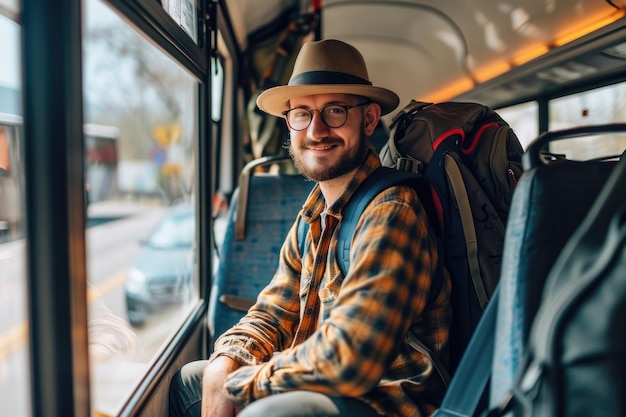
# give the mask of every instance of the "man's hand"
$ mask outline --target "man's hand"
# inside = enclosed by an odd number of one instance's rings
[[[220,356],[213,361],[204,369],[203,376],[202,405],[202,417],[235,417],[241,408],[229,397],[227,392],[224,387],[224,383],[228,374],[239,368],[239,364],[233,360],[225,356]]]

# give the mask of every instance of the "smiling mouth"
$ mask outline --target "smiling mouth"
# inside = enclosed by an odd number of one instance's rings
[[[338,145],[336,145],[332,144],[334,145],[330,145],[319,147],[308,147],[309,150],[318,151],[326,151],[336,147]]]
[[[307,140],[301,145],[303,149],[307,149],[313,151],[323,152],[324,151],[328,151],[339,146],[344,142],[339,139],[335,138],[327,138],[317,141],[311,140]]]

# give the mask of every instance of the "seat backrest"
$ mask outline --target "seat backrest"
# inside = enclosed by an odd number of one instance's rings
[[[219,251],[219,261],[212,285],[209,307],[209,326],[212,337],[217,337],[237,322],[254,302],[259,292],[271,279],[277,268],[280,249],[287,234],[315,183],[298,174],[284,174],[258,173],[258,167],[283,162],[291,163],[288,156],[266,157],[250,162],[242,171],[237,188],[233,194],[223,243]]]
[[[532,321],[537,313],[546,279],[560,252],[583,220],[615,166],[615,162],[586,161],[582,162],[559,159],[545,164],[539,153],[549,140],[615,131],[615,125],[573,129],[569,131],[551,132],[536,140],[524,155],[524,172],[514,191],[506,229],[501,273],[495,303],[487,308],[454,376],[441,406],[434,415],[438,417],[468,417],[481,415],[489,405],[497,403],[514,383],[516,374],[524,355]]]
[[[546,278],[561,250],[583,220],[615,166],[614,162],[557,160],[546,163],[538,155],[546,143],[553,140],[579,136],[585,133],[584,128],[570,131],[552,132],[541,137],[531,145],[524,157],[525,171],[516,188],[507,225],[500,281],[500,296],[497,317],[490,396],[490,404],[495,405],[512,386],[525,350],[531,324],[539,306]]]

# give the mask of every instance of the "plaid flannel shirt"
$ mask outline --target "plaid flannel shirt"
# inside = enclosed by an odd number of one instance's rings
[[[371,153],[344,191],[322,217],[325,202],[318,185],[312,190],[300,213],[301,220],[310,224],[307,240],[308,251],[301,258],[297,235],[297,222],[292,227],[281,250],[278,269],[269,285],[260,293],[255,304],[241,321],[217,340],[212,358],[222,355],[229,356],[243,366],[229,375],[225,388],[240,405],[274,394],[297,390],[308,390],[335,396],[359,397],[385,416],[420,416],[432,414],[443,397],[444,388],[431,363],[425,356],[408,346],[406,333],[412,331],[443,363],[447,363],[447,347],[450,317],[449,295],[450,283],[447,275],[434,284],[438,253],[428,229],[426,216],[414,190],[406,186],[394,186],[380,193],[367,207],[358,223],[352,244],[350,269],[344,278],[341,273],[335,257],[337,231],[342,219],[342,209],[358,186],[381,163],[376,154]]]

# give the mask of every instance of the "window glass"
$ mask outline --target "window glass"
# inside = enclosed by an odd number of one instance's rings
[[[504,120],[508,122],[515,132],[523,148],[527,149],[528,145],[538,136],[538,106],[537,102],[534,101],[499,109],[497,111]]]
[[[626,82],[563,97],[553,100],[549,104],[549,127],[551,131],[587,125],[605,124],[609,123],[626,122]],[[585,160],[614,155],[620,155],[626,147],[626,137],[622,135],[603,135],[599,136],[589,136],[554,142],[550,144],[550,152],[558,154],[565,154],[569,159]]]
[[[174,213],[166,218],[157,226],[146,242],[146,246],[155,249],[159,249],[192,248],[195,236],[195,222],[192,214],[189,209]]]
[[[224,87],[225,81],[223,64],[221,59],[212,59],[211,64],[211,111],[212,151],[214,155],[222,155],[224,142],[220,140],[223,125],[222,118],[222,112],[224,104]],[[218,266],[220,249],[225,235],[226,227],[228,216],[230,193],[222,191],[217,185],[217,190],[213,196],[213,219],[214,259],[213,267],[216,272]],[[212,177],[216,184],[220,184],[220,179],[221,169],[229,169],[229,164],[219,165],[228,158],[223,156],[217,159],[212,167]]]
[[[20,160],[21,146],[21,121],[17,125],[5,114],[0,114],[0,402],[3,406],[3,414],[20,417],[30,415],[29,378],[28,357],[27,279],[25,265],[26,244],[25,240],[24,188],[23,176],[24,170]]]
[[[221,119],[223,99],[224,81],[224,74],[222,64],[220,60],[214,59],[212,62],[212,69],[211,67],[212,75],[212,83],[211,87],[212,101],[212,107],[211,111],[212,115],[212,120],[215,122],[219,122]]]
[[[89,289],[89,339],[91,362],[92,410],[106,414],[117,415],[124,401],[143,376],[161,348],[167,343],[198,298],[196,266],[194,163],[197,144],[198,84],[189,74],[136,32],[99,0],[86,0],[84,4],[86,20],[83,45],[86,193],[88,197],[86,233]]]
[[[26,243],[24,199],[24,173],[22,144],[21,90],[19,50],[20,46],[20,27],[15,21],[17,14],[17,1],[1,0],[0,5],[0,79],[0,404],[2,404],[2,415],[24,417],[31,415],[30,400],[27,300],[27,280],[25,264]]]

